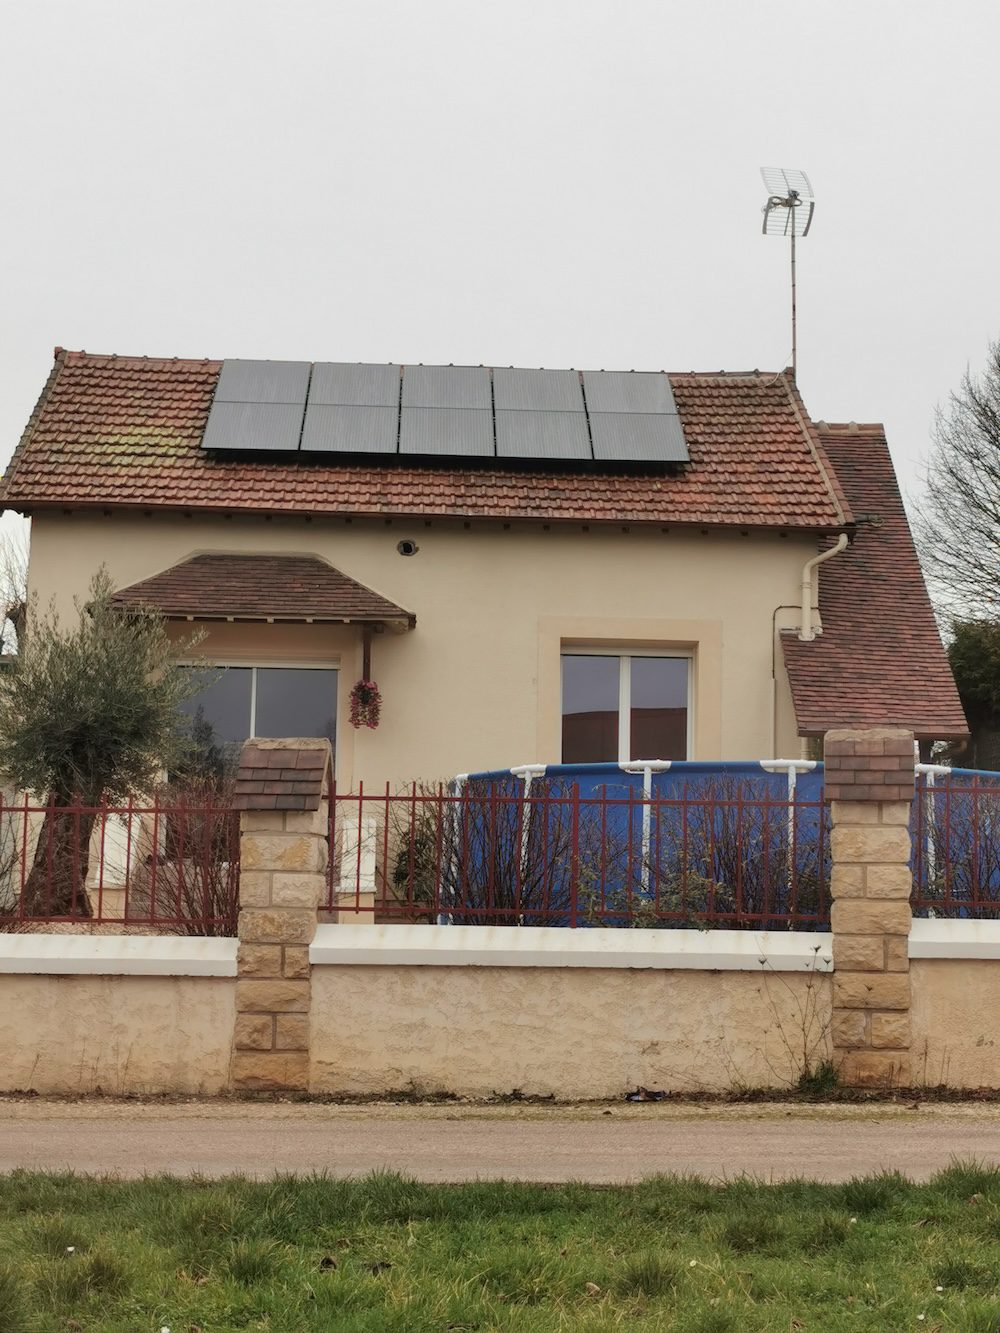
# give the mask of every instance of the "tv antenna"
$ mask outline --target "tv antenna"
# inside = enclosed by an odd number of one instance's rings
[[[799,170],[778,168],[760,168],[761,176],[768,192],[768,198],[763,210],[763,234],[789,237],[790,244],[792,337],[792,371],[795,376],[797,365],[796,274],[796,237],[808,235],[814,213],[815,203],[811,185],[805,173]]]

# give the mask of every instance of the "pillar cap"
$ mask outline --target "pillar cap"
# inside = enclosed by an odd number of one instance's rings
[[[329,785],[332,774],[332,750],[329,740],[311,738],[271,739],[260,738],[244,742],[235,785],[233,805],[236,810],[259,811],[315,811],[319,809],[324,787]]]
[[[824,796],[827,802],[849,803],[864,802],[894,803],[913,800],[915,779],[914,733],[902,728],[879,727],[867,729],[835,729],[826,733],[824,744]]]

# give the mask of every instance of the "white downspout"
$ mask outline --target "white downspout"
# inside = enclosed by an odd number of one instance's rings
[[[848,544],[848,535],[842,532],[833,547],[806,562],[803,568],[801,584],[801,622],[799,639],[803,641],[812,641],[815,637],[812,621],[812,594],[813,570],[821,564],[845,550]]]

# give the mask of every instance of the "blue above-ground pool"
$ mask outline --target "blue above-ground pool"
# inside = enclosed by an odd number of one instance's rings
[[[448,862],[442,869],[439,890],[443,921],[574,926],[603,925],[826,929],[829,922],[829,844],[822,764],[800,761],[650,761],[628,764],[532,765],[460,775],[450,789],[463,798],[452,807]],[[1000,913],[1000,773],[919,764],[912,818],[915,915],[996,918]]]
[[[913,850],[913,909],[916,916],[999,919],[1000,915],[1000,773],[935,765],[918,765],[917,791],[910,822]]]
[[[533,765],[461,775],[453,784],[464,824],[450,841],[454,852],[442,885],[442,903],[454,904],[441,918],[452,922],[566,925],[721,926],[756,928],[823,928],[829,919],[821,765],[805,761],[668,762],[650,760],[627,764]]]
[[[799,800],[820,800],[823,784],[823,764],[817,762],[798,760],[706,762],[692,761],[639,760],[625,765],[614,763],[584,764],[528,765],[461,775],[457,782],[505,782],[512,778],[518,781],[543,779],[577,786],[582,799],[595,795],[602,788],[641,792],[644,781],[651,782],[652,795],[667,798],[688,794],[691,798],[718,785],[721,780],[738,781],[762,799],[787,799],[790,787],[798,793]]]

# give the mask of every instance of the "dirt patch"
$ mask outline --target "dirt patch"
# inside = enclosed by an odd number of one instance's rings
[[[867,1100],[863,1102],[723,1102],[718,1100],[690,1099],[632,1105],[623,1101],[562,1103],[519,1101],[495,1102],[447,1101],[405,1102],[386,1100],[312,1100],[275,1097],[251,1100],[240,1098],[122,1098],[93,1095],[82,1097],[0,1097],[0,1119],[11,1121],[84,1119],[98,1121],[121,1119],[149,1122],[166,1119],[291,1120],[302,1122],[355,1121],[485,1121],[582,1122],[616,1120],[624,1122],[713,1120],[718,1121],[916,1121],[924,1119],[1000,1121],[1000,1101]]]

